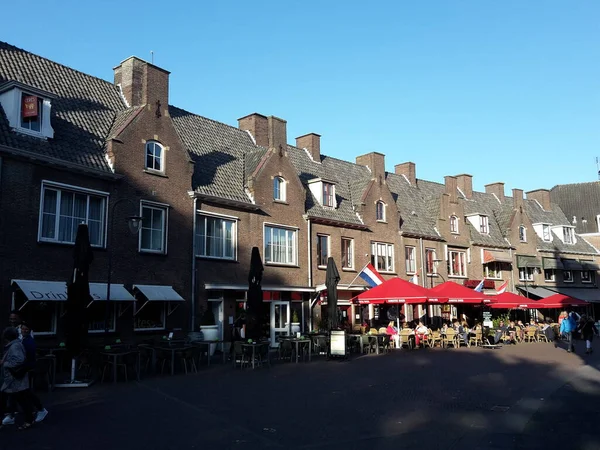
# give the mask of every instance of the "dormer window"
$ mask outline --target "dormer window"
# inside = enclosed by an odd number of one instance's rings
[[[50,120],[51,104],[50,100],[54,96],[49,93],[18,82],[11,81],[0,86],[0,104],[6,115],[10,126],[14,131],[42,138],[53,138],[54,132],[51,126]]]
[[[482,215],[480,216],[479,217],[479,223],[480,233],[485,234],[489,234],[489,223],[488,216],[484,216]]]
[[[334,205],[334,185],[330,183],[323,182],[323,206],[333,207]]]
[[[308,181],[308,186],[312,194],[315,198],[322,206],[327,207],[336,208],[335,184],[334,182],[322,179],[323,178],[316,178]]]
[[[452,215],[450,218],[450,232],[458,234],[459,232],[458,218],[456,215]]]
[[[275,201],[286,202],[286,183],[284,179],[279,176],[275,176],[273,183],[273,198]]]
[[[164,150],[163,146],[159,143],[155,141],[148,141],[146,144],[146,169],[159,172],[164,172]]]
[[[520,227],[519,225],[519,241],[522,242],[526,242],[527,240],[526,231],[527,231],[525,226],[521,225]]]
[[[542,227],[542,239],[545,241],[551,241],[550,227],[551,226],[547,224],[543,224]]]
[[[380,222],[385,222],[386,218],[385,203],[379,200],[376,204],[376,220]]]
[[[563,239],[564,243],[569,244],[573,244],[575,243],[574,232],[573,228],[569,227],[563,227]]]

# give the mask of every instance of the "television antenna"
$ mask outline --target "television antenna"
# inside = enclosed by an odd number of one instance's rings
[[[596,162],[598,174],[598,178],[600,181],[600,164],[599,159],[600,158],[596,157]]]

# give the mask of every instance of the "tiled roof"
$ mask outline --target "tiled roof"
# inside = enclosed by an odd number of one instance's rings
[[[559,185],[551,189],[550,194],[552,201],[558,204],[571,221],[574,215],[578,221],[575,224],[577,233],[591,233],[598,232],[598,227],[596,221],[596,217],[600,212],[600,181],[593,182]]]
[[[51,116],[51,122],[55,132],[54,138],[46,140],[18,133],[10,129],[6,115],[0,113],[0,144],[20,150],[107,172],[111,171],[105,158],[105,142],[115,121],[116,114],[126,108],[118,89],[110,82],[88,75],[2,42],[0,42],[0,84],[15,81],[53,94]]]
[[[510,246],[505,239],[505,230],[502,229],[496,217],[498,211],[502,210],[502,206],[495,196],[486,193],[478,192],[473,192],[471,199],[464,199],[464,209],[466,215],[477,214],[488,216],[489,234],[482,234],[467,221],[470,230],[471,242],[476,245],[508,248]]]
[[[135,117],[143,108],[142,106],[135,106],[122,110],[117,113],[115,119],[108,135],[108,139],[112,139],[117,138],[124,129]]]
[[[261,157],[248,133],[228,125],[170,106],[169,111],[176,129],[195,164],[195,168],[192,181],[194,190],[203,194],[244,203],[252,203],[245,192],[246,176],[247,171],[244,166],[246,162],[256,165]],[[247,162],[244,154],[249,155]]]

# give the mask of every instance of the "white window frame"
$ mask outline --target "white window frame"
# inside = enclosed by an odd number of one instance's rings
[[[589,270],[584,270],[580,272],[581,283],[587,283],[585,284],[592,283],[592,272]],[[587,275],[587,279],[584,279],[584,273],[588,274]]]
[[[327,264],[327,259],[331,256],[330,245],[330,236],[325,234],[317,234],[317,262],[318,268],[326,268]],[[325,264],[321,264],[321,260],[320,250],[322,249],[321,240],[321,239],[325,239],[326,243],[326,251]]]
[[[134,326],[133,330],[138,332],[153,331],[158,331],[166,329],[167,321],[167,302],[158,302],[154,301],[150,303],[162,303],[161,318],[163,323],[163,327],[152,327],[146,328],[142,327],[142,328],[135,327],[136,319],[136,315],[138,311],[138,304],[137,306],[138,301],[136,300],[134,303],[134,310],[133,317],[134,321],[133,322]],[[142,307],[144,302],[140,302]]]
[[[159,142],[155,140],[149,140],[145,142],[144,151],[144,164],[145,170],[152,172],[163,174],[165,173],[166,149],[164,145]],[[150,145],[159,146],[161,154],[160,159],[160,170],[153,167],[148,167],[148,150]],[[156,157],[153,155],[153,162]]]
[[[542,224],[542,237],[543,241],[547,242],[551,241],[551,234],[550,225],[548,224]]]
[[[323,206],[328,207],[334,208],[336,206],[335,193],[335,185],[331,183],[326,182],[322,182],[322,194],[321,192]],[[326,197],[326,187],[328,186],[330,190],[330,194]],[[326,199],[326,198],[330,200],[331,201],[330,205]]]
[[[406,273],[412,275],[416,273],[417,269],[416,250],[415,246],[405,246],[405,257]]]
[[[194,253],[197,258],[208,259],[231,261],[237,261],[238,251],[238,219],[237,217],[218,214],[200,210],[197,210],[196,223],[194,231],[194,242],[195,244]],[[203,218],[219,219],[225,221],[232,222],[233,226],[232,228],[233,242],[233,257],[224,257],[205,255],[198,254],[198,242],[199,236],[197,232],[199,221]],[[206,250],[206,242],[204,247]],[[206,237],[206,230],[205,235]]]
[[[380,222],[385,223],[386,221],[386,206],[387,206],[382,200],[376,202],[376,218],[377,222]],[[381,207],[381,217],[379,213]]]
[[[448,249],[448,278],[466,278],[468,273],[467,268],[467,252],[460,250],[454,250]],[[462,259],[462,264],[458,264],[465,268],[464,269],[464,273],[454,273],[453,262],[453,256],[454,254],[458,255],[459,259]]]
[[[273,179],[273,200],[277,202],[286,202],[287,196],[287,184],[285,180],[282,176],[274,176]],[[279,197],[276,196],[277,191],[276,188],[276,183],[279,183],[278,189],[279,191]]]
[[[575,242],[574,230],[570,227],[563,227],[563,240],[565,244],[574,244]]]
[[[502,280],[502,263],[495,261],[493,261],[488,263],[484,264],[484,268],[485,278],[489,279],[498,280]],[[490,275],[492,272],[490,268],[492,265],[496,267],[495,274]]]
[[[480,233],[485,234],[489,234],[489,220],[488,216],[483,215],[479,215],[479,223]]]
[[[572,270],[563,270],[563,282],[566,283],[573,283],[574,281],[574,275]],[[568,277],[571,278],[567,280],[565,274],[567,274],[568,272],[570,276]]]
[[[5,112],[11,128],[17,132],[39,138],[45,139],[54,137],[54,131],[51,125],[51,103],[50,98],[40,93],[35,93],[26,88],[12,87],[5,91],[0,93],[0,103]],[[42,103],[39,113],[41,124],[39,132],[22,127],[22,99],[23,95],[29,95],[36,96]]]
[[[162,211],[164,215],[163,217],[162,242],[162,250],[146,249],[142,248],[142,236],[144,228],[144,221],[142,221],[140,230],[138,234],[138,250],[140,253],[163,254],[167,255],[168,236],[169,205],[166,204],[142,200],[140,202],[140,217],[143,217],[143,212],[144,208]]]
[[[436,250],[433,248],[426,248],[425,251],[425,266],[427,274],[428,275],[437,275],[437,265],[435,259],[436,261]],[[431,273],[428,269],[428,256],[427,256],[430,252],[432,255],[432,259],[431,257],[432,263],[432,269]]]
[[[74,245],[74,242],[64,241],[58,240],[59,230],[60,212],[61,196],[63,191],[66,191],[78,194],[83,194],[88,196],[86,215],[89,219],[89,196],[102,198],[103,202],[103,223],[101,227],[102,231],[102,242],[100,245],[92,244],[92,247],[99,248],[105,248],[107,239],[108,210],[109,200],[109,193],[101,191],[66,184],[43,180],[41,185],[38,220],[38,242],[53,243],[64,245]],[[43,213],[44,203],[44,194],[46,189],[57,190],[57,204],[55,229],[56,233],[56,238],[47,238],[42,236]]]
[[[371,243],[371,258],[374,262],[373,266],[375,267],[377,271],[385,273],[394,273],[395,260],[394,257],[394,245],[389,243],[373,241]],[[383,268],[379,266],[379,261],[378,259],[380,256],[384,258],[385,266]],[[387,263],[389,257],[391,252],[391,266],[390,268]],[[385,255],[380,255],[379,252],[380,249],[385,249]]]
[[[459,234],[459,225],[458,216],[454,215],[451,215],[449,221],[450,228],[450,232],[453,234]]]
[[[266,265],[285,266],[298,266],[298,228],[279,224],[269,223],[264,222],[263,225],[263,254]],[[283,230],[290,232],[294,234],[294,238],[292,241],[293,248],[292,249],[292,255],[294,260],[291,262],[281,262],[267,261],[268,257],[272,259],[272,255],[268,255],[267,252],[266,238],[268,229],[272,229]],[[286,250],[285,254],[287,255],[287,245],[288,239],[286,239]]]
[[[524,225],[520,225],[519,228],[519,241],[522,242],[527,242],[527,229]]]
[[[533,267],[519,267],[519,281],[534,281],[535,268]]]
[[[35,336],[53,336],[57,334],[57,325],[59,318],[62,314],[63,309],[63,305],[58,306],[57,302],[49,302],[52,306],[53,310],[52,323],[52,331],[41,331],[33,330]],[[17,302],[15,297],[15,293],[13,291],[11,301],[11,310],[17,310]],[[24,313],[27,313],[26,309]],[[21,309],[23,306],[21,304]],[[27,303],[27,300],[24,302]]]
[[[342,266],[342,270],[355,270],[354,259],[354,238],[342,237],[341,240],[341,244]],[[346,258],[348,263],[348,267],[344,267],[343,263],[344,259],[344,241],[348,241],[350,243],[348,247],[350,255]]]
[[[544,280],[548,282],[552,282],[556,281],[556,270],[554,269],[544,269]]]

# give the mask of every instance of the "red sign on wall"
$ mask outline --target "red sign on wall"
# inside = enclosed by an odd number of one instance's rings
[[[25,118],[38,117],[38,98],[35,96],[22,96],[22,117]]]

